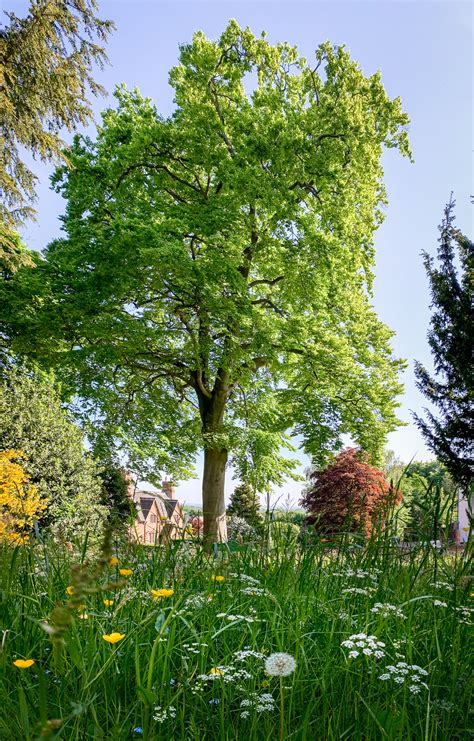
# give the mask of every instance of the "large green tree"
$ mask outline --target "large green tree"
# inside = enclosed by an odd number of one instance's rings
[[[424,263],[430,284],[433,311],[428,336],[428,341],[433,358],[434,374],[430,374],[420,362],[415,363],[417,386],[433,406],[437,408],[437,415],[426,408],[424,418],[414,414],[416,422],[432,452],[444,463],[454,479],[466,493],[470,490],[474,474],[474,448],[473,437],[474,415],[474,376],[473,353],[474,327],[474,244],[454,226],[454,202],[451,198],[445,209],[440,231],[437,264],[431,255],[424,253]]]
[[[93,535],[100,534],[107,512],[101,498],[102,486],[99,468],[84,448],[83,434],[62,408],[57,390],[52,379],[46,376],[36,375],[19,368],[12,368],[0,384],[0,449],[16,449],[26,454],[25,468],[42,497],[49,499],[48,508],[43,516],[43,525],[52,530],[61,539],[72,539],[87,532]]]
[[[96,140],[78,137],[68,155],[74,167],[58,170],[54,183],[67,200],[63,238],[51,244],[35,270],[21,269],[8,291],[16,310],[6,314],[5,330],[17,352],[28,352],[41,362],[59,364],[73,392],[82,400],[81,410],[97,447],[121,441],[135,458],[161,466],[175,477],[184,474],[199,449],[204,449],[203,504],[206,540],[225,540],[224,476],[230,460],[240,477],[259,491],[282,481],[293,465],[282,452],[291,431],[301,436],[305,448],[319,464],[338,446],[342,432],[375,455],[394,425],[400,363],[391,356],[390,331],[379,321],[371,305],[373,238],[386,199],[380,160],[384,145],[410,155],[401,101],[388,99],[378,72],[367,79],[345,49],[322,44],[310,64],[285,42],[273,46],[232,21],[217,42],[199,33],[181,49],[179,63],[170,73],[177,108],[167,119],[159,115],[151,101],[121,87],[116,93],[118,108],[106,110]]]
[[[62,128],[72,131],[80,124],[87,124],[93,116],[88,96],[91,92],[95,95],[105,92],[94,80],[91,72],[95,64],[103,66],[107,59],[102,45],[113,28],[113,22],[99,19],[96,0],[30,0],[28,12],[24,18],[12,12],[6,14],[8,22],[0,31],[0,264],[3,259],[10,265],[14,256],[16,264],[24,262],[26,254],[16,251],[14,226],[35,214],[31,204],[35,196],[36,177],[25,160],[24,150],[43,161],[68,160],[60,134]]]

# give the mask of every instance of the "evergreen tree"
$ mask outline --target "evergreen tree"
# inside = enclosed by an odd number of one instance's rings
[[[418,388],[439,411],[438,417],[425,408],[425,419],[413,415],[429,447],[440,461],[444,463],[455,481],[467,492],[473,477],[474,463],[473,431],[474,413],[473,399],[474,386],[472,354],[474,334],[473,286],[474,276],[474,244],[455,228],[453,210],[455,204],[452,197],[446,207],[440,230],[437,267],[433,258],[425,252],[423,256],[425,268],[430,282],[433,311],[428,339],[434,362],[435,375],[431,375],[419,361],[414,364]],[[459,261],[459,270],[456,266],[457,257]]]
[[[96,0],[31,0],[28,14],[23,19],[12,13],[6,13],[9,23],[0,32],[0,194],[0,259],[4,253],[9,260],[15,248],[15,234],[12,227],[35,214],[30,204],[34,199],[36,178],[23,159],[23,149],[43,161],[67,160],[59,133],[62,128],[72,131],[80,124],[85,126],[93,116],[88,96],[89,92],[96,96],[105,92],[94,80],[90,72],[94,64],[103,67],[107,60],[104,48],[98,45],[105,40],[113,28],[113,22],[98,18]]]
[[[250,525],[257,529],[262,526],[262,519],[258,497],[250,485],[243,483],[235,488],[231,496],[229,504],[227,508],[227,515],[233,515],[242,518]]]
[[[101,502],[101,484],[97,465],[85,452],[82,433],[72,422],[62,408],[57,393],[50,378],[35,377],[23,370],[13,369],[0,384],[0,450],[16,449],[25,455],[24,468],[41,497],[48,500],[48,506],[42,518],[42,525],[51,528],[60,538],[71,539],[85,531],[97,533],[100,529],[107,511]]]
[[[123,529],[129,524],[131,519],[136,513],[136,505],[128,495],[128,484],[126,480],[124,471],[115,461],[109,461],[102,465],[100,472],[100,476],[102,483],[101,501],[108,511],[107,519],[113,529]]]

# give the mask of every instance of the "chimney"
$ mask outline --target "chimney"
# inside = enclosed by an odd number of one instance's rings
[[[128,469],[123,472],[123,477],[126,483],[127,487],[127,495],[130,499],[134,500],[135,493],[136,489],[136,482],[134,479],[133,475]]]
[[[162,489],[164,493],[169,497],[167,498],[173,499],[175,498],[176,490],[175,484],[171,481],[165,480],[162,483]]]

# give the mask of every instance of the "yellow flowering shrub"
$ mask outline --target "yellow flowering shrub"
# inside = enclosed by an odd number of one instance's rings
[[[38,518],[47,506],[48,502],[39,495],[37,487],[30,483],[29,476],[21,463],[27,458],[21,451],[7,449],[0,452],[0,541],[11,543],[15,545],[27,542],[34,519]]]

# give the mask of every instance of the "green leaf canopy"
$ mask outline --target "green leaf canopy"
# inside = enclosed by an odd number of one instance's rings
[[[14,290],[33,291],[28,315],[14,321],[10,330],[17,351],[26,351],[25,338],[37,359],[61,366],[72,390],[82,399],[82,411],[93,423],[97,441],[119,439],[135,456],[179,476],[187,473],[198,448],[229,453],[239,475],[259,491],[281,481],[293,465],[281,452],[290,431],[301,436],[305,448],[320,464],[345,432],[373,455],[382,447],[386,433],[397,425],[395,396],[400,392],[398,373],[402,364],[391,356],[390,332],[378,319],[371,305],[373,235],[381,220],[385,197],[380,160],[383,147],[393,147],[410,156],[400,99],[389,100],[378,73],[367,79],[345,49],[322,44],[310,64],[285,42],[273,46],[232,21],[217,42],[196,33],[191,44],[181,46],[179,64],[169,73],[177,107],[169,118],[160,117],[151,101],[123,87],[116,91],[117,108],[106,110],[95,141],[78,137],[68,154],[72,167],[58,170],[53,181],[67,201],[63,238],[51,243],[36,270],[21,269]]]

